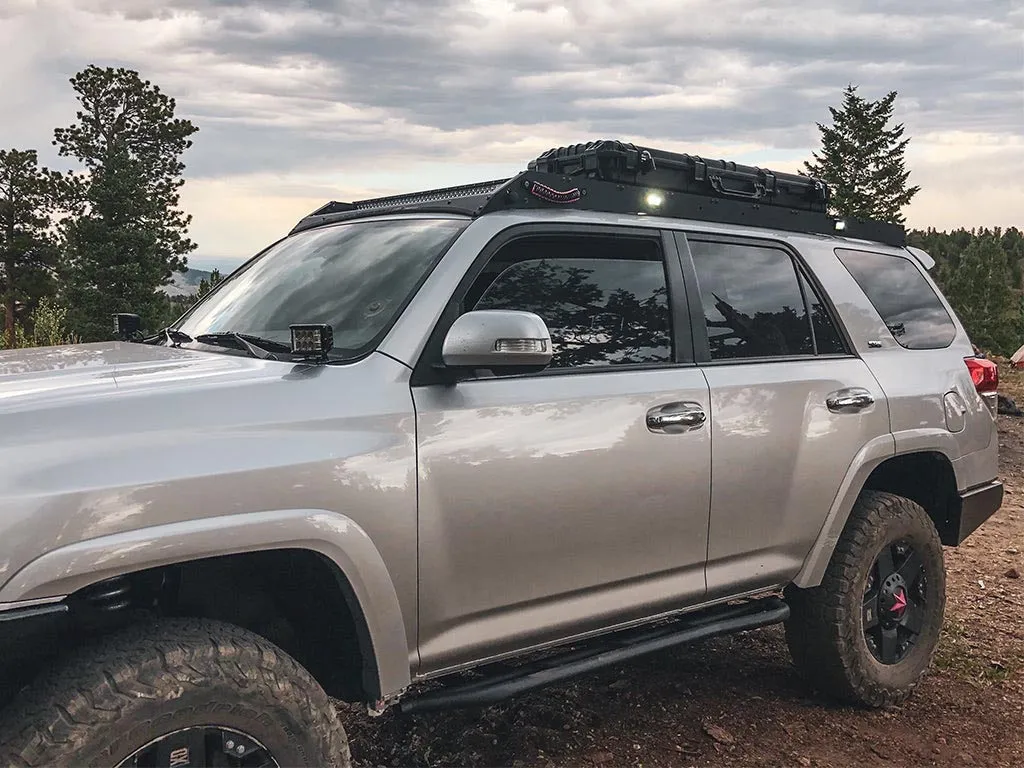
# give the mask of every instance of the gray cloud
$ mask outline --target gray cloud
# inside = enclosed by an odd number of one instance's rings
[[[197,179],[256,173],[365,169],[415,156],[518,167],[550,143],[617,137],[717,146],[746,145],[799,155],[817,143],[816,121],[826,122],[846,83],[858,83],[869,98],[897,89],[899,115],[912,137],[963,132],[1014,142],[1024,136],[1024,11],[1017,0],[949,0],[895,5],[881,0],[756,2],[752,0],[561,0],[169,0],[160,8],[148,0],[4,0],[0,9],[0,40],[14,66],[0,82],[0,96],[10,108],[0,113],[0,143],[48,145],[54,127],[71,121],[75,108],[67,77],[88,63],[132,66],[177,97],[180,111],[202,128],[187,158],[189,176]],[[1012,166],[1024,171],[1024,156]]]

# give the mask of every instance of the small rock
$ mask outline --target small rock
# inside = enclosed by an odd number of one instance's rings
[[[978,583],[981,589],[985,590],[985,585],[983,580],[978,580],[977,584]]]
[[[1019,554],[1019,550],[1015,548],[1007,548],[1009,549],[1005,550],[1007,554],[1014,555]]]
[[[1020,579],[1020,572],[1014,567],[1012,567],[1004,573],[1004,577],[1011,579]]]
[[[808,768],[812,765],[812,761],[808,758],[803,756],[797,758],[798,764],[805,767],[803,768]]]
[[[721,744],[728,745],[735,743],[735,740],[731,733],[720,726],[709,723],[703,723],[703,731],[715,741]]]
[[[630,681],[626,679],[620,679],[609,684],[609,689],[616,690],[621,690],[630,687]]]
[[[594,764],[599,765],[607,763],[615,760],[614,755],[608,752],[597,752],[589,755],[587,759]]]

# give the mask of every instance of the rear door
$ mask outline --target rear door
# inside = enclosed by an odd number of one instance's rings
[[[853,354],[815,280],[796,252],[780,242],[698,234],[676,236],[688,279],[691,307],[699,308],[694,319],[695,354],[709,383],[712,415],[712,485],[707,574],[709,598],[785,584],[799,571],[856,454],[871,440],[890,431],[884,394],[866,364]]]
[[[417,418],[419,473],[420,667],[426,673],[609,627],[700,602],[704,596],[710,484],[711,416],[706,379],[693,361],[681,271],[673,240],[654,230],[536,225],[509,235],[488,249],[454,300],[460,313],[474,309],[524,309],[541,315],[552,333],[556,361],[542,374],[497,376],[487,373],[453,384],[427,380],[413,387]]]

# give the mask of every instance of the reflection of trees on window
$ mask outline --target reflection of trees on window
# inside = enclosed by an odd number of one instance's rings
[[[801,273],[800,280],[806,301],[810,305],[815,344],[817,354],[842,354],[846,352],[846,345],[833,318],[823,303],[820,297],[805,276]]]
[[[661,262],[618,259],[554,259],[529,260],[512,264],[496,278],[476,304],[476,309],[508,309],[534,312],[544,320],[550,330],[555,354],[551,367],[575,367],[599,365],[670,362],[672,358],[668,299],[664,269]]]
[[[740,357],[764,357],[800,354],[813,354],[813,347],[803,307],[799,312],[788,305],[775,312],[758,311],[752,315],[745,314],[713,294],[715,301],[715,308],[723,320],[714,320],[710,315],[707,319],[708,330],[721,329],[725,332],[709,333],[710,351],[713,359]]]
[[[793,261],[787,253],[778,249],[695,241],[691,245],[707,325],[712,359],[814,355],[815,347],[804,296],[814,296],[805,281],[803,290]],[[814,308],[819,314],[816,323],[834,329],[819,303]]]
[[[896,340],[904,347],[914,349],[935,349],[947,347],[955,338],[956,326],[932,287],[919,267],[909,258],[872,252],[846,249],[836,249],[836,254],[864,292]]]

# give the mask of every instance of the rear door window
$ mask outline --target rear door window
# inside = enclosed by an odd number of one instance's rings
[[[956,336],[956,326],[932,287],[918,268],[909,258],[853,249],[836,249],[836,255],[853,277],[877,311],[896,341],[907,349],[936,349],[948,347]]]
[[[705,317],[711,360],[720,360],[784,358],[845,353],[845,348],[838,329],[825,306],[788,252],[779,248],[756,245],[689,239],[689,247],[696,273]]]

